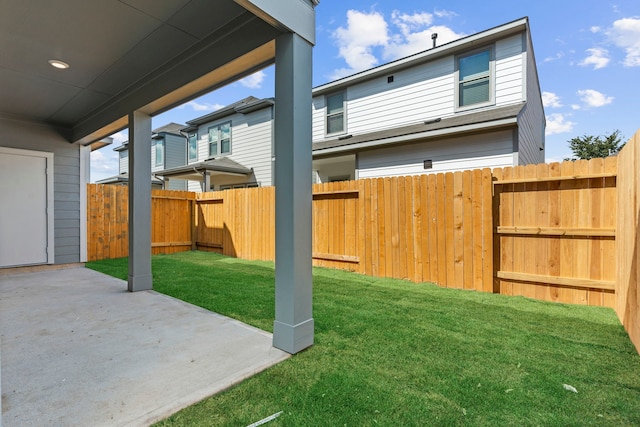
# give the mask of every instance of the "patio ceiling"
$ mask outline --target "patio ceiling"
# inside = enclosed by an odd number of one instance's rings
[[[104,137],[127,126],[127,114],[134,109],[150,115],[157,114],[273,63],[275,55],[274,38],[284,30],[269,24],[238,3],[248,3],[243,0],[180,0],[164,1],[142,0],[2,0],[0,18],[0,114],[54,125],[71,142],[86,144]],[[60,60],[69,64],[69,69],[57,69],[49,65],[48,60]]]

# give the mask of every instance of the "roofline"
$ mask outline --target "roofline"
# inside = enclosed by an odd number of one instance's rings
[[[366,141],[354,144],[313,150],[313,157],[319,157],[332,154],[354,152],[366,149],[383,147],[391,144],[416,142],[417,140],[430,139],[437,137],[450,136],[482,130],[491,130],[503,127],[510,127],[517,124],[517,116],[487,122],[483,122],[440,129],[402,135],[381,139]]]
[[[523,31],[529,32],[528,17],[524,17],[519,19],[464,37],[442,45],[360,72],[313,88],[312,93],[315,96],[342,89],[348,86],[378,77],[429,61],[490,42],[496,39]]]
[[[185,127],[180,130],[185,131],[195,130],[199,125],[226,117],[236,113],[246,114],[263,108],[272,107],[275,103],[274,98],[263,98],[247,103],[241,103],[242,100],[228,105],[220,109],[213,112],[191,120],[187,121]]]

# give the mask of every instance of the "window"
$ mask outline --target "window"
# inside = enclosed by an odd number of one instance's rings
[[[491,49],[485,49],[458,58],[458,107],[460,108],[482,103],[489,103],[492,99],[491,91],[492,87],[491,74]]]
[[[191,162],[196,161],[198,156],[197,149],[197,133],[189,133],[188,136],[188,161]]]
[[[158,138],[155,142],[155,165],[158,166],[163,166],[164,164],[164,140]]]
[[[345,123],[344,92],[341,92],[326,96],[326,134],[333,134],[345,132]]]
[[[231,150],[231,121],[220,125],[215,126],[208,128],[209,148],[209,157],[213,157],[226,154],[230,154]]]

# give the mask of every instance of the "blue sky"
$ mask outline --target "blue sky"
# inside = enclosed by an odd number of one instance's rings
[[[547,121],[546,162],[559,161],[571,155],[567,141],[575,136],[608,134],[618,128],[627,141],[640,127],[638,108],[640,67],[640,3],[636,0],[609,1],[595,0],[539,0],[534,2],[487,0],[483,2],[406,0],[400,1],[322,0],[316,10],[317,43],[314,49],[313,82],[314,86],[424,50],[431,46],[431,32],[437,32],[440,44],[527,16],[530,20],[534,50]],[[183,123],[248,96],[268,97],[274,94],[274,69],[270,67],[254,75],[153,118],[153,128],[172,122]],[[117,174],[117,156],[110,146],[92,153],[91,177],[93,181]],[[114,135],[116,147],[127,138],[126,131]]]

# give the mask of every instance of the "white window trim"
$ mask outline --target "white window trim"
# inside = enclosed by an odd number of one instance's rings
[[[333,92],[325,95],[325,105],[323,118],[324,122],[325,137],[345,134],[347,133],[347,108],[346,89],[341,91]],[[343,117],[343,130],[338,132],[329,133],[327,124],[328,114],[328,98],[337,94],[342,94],[343,102],[343,107],[342,111]]]
[[[155,142],[155,153],[154,165],[156,166],[160,166],[164,167],[165,163],[166,151],[166,145],[164,139],[156,139]],[[161,162],[158,162],[158,145],[162,145],[162,157]]]
[[[218,123],[207,127],[207,148],[208,158],[217,157],[223,157],[231,155],[233,151],[233,130],[232,121],[226,121],[224,122]],[[229,152],[225,153],[221,153],[221,141],[219,138],[217,142],[218,146],[217,149],[217,153],[213,154],[211,153],[210,144],[211,146],[210,131],[213,128],[218,128],[218,132],[220,132],[220,128],[225,124],[229,124],[229,144],[230,148]]]
[[[190,132],[188,133],[187,134],[187,163],[193,163],[198,161],[199,154],[198,145],[198,133],[196,132]],[[189,147],[190,141],[191,136],[195,136],[195,158],[192,159],[189,157],[190,151]]]
[[[465,111],[488,106],[495,105],[495,101],[496,97],[495,92],[495,50],[493,45],[485,46],[455,56],[455,88],[454,92],[455,112]],[[460,106],[460,89],[459,66],[459,59],[487,50],[489,51],[489,99],[487,102],[477,103],[465,106]]]

